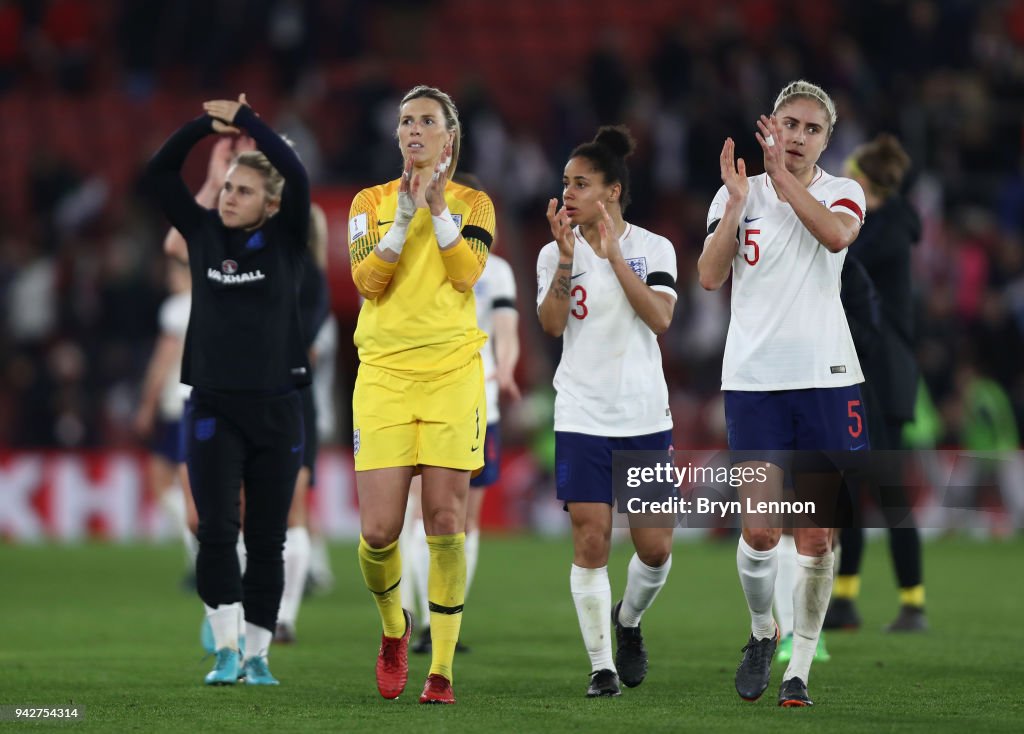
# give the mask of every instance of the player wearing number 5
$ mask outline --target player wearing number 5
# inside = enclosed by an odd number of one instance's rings
[[[708,210],[708,236],[698,263],[700,283],[705,289],[718,290],[732,273],[731,317],[723,364],[722,380],[729,446],[734,451],[843,451],[867,448],[868,437],[859,388],[863,378],[840,297],[840,279],[847,248],[856,239],[863,221],[866,196],[854,180],[831,176],[816,165],[836,123],[835,104],[821,88],[802,80],[787,85],[777,97],[771,117],[762,115],[755,136],[763,151],[765,174],[747,177],[743,159],[734,162],[734,140],[726,138],[720,161],[723,184]],[[737,692],[747,701],[759,698],[769,683],[771,663],[778,640],[778,628],[771,614],[781,529],[749,527],[746,517],[737,553],[738,570],[752,619],[751,634],[735,679]],[[780,690],[779,706],[811,706],[805,687],[831,589],[834,563],[830,529],[794,528],[798,565],[794,596],[794,640],[792,657]],[[782,489],[783,470],[773,465],[765,491],[776,496]]]
[[[607,566],[612,528],[612,452],[616,450],[668,451],[672,437],[672,423],[657,336],[669,328],[676,300],[676,257],[669,240],[624,221],[623,213],[629,203],[629,178],[625,160],[636,145],[625,126],[601,127],[592,142],[581,144],[571,154],[563,175],[563,207],[556,211],[557,199],[550,200],[547,214],[554,240],[541,250],[538,260],[538,314],[544,331],[552,336],[564,336],[562,356],[554,378],[557,494],[570,514],[575,548],[569,583],[592,667],[587,697],[620,695],[619,680],[631,687],[641,684],[647,672],[647,655],[640,632],[640,619],[666,581],[671,564],[672,528],[631,527],[636,553],[630,562],[623,600],[613,609]],[[613,663],[610,638],[613,621],[619,647]]]

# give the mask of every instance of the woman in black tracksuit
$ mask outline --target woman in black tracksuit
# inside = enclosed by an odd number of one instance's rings
[[[182,366],[182,381],[194,388],[185,414],[186,458],[199,517],[196,587],[207,609],[217,648],[217,664],[206,677],[206,684],[231,684],[243,676],[249,684],[277,684],[265,662],[283,589],[282,551],[295,479],[303,458],[304,436],[301,401],[297,389],[310,382],[310,370],[299,315],[298,288],[310,217],[309,183],[303,166],[289,145],[255,115],[241,94],[238,101],[219,100],[204,103],[205,115],[186,124],[169,138],[147,166],[146,183],[169,220],[186,240],[193,282],[192,307]],[[214,211],[197,205],[179,173],[194,144],[210,134],[238,134],[242,127],[255,141],[258,150],[240,154],[229,169]],[[235,550],[240,524],[239,489],[244,487],[247,571],[242,579]],[[238,644],[244,599],[246,656],[242,661]]]
[[[877,332],[862,340],[854,329],[854,338],[866,380],[863,388],[871,446],[873,451],[893,452],[903,450],[902,433],[904,425],[913,419],[919,372],[914,351],[911,252],[923,232],[920,218],[901,191],[911,160],[895,137],[884,133],[854,150],[846,164],[846,175],[858,181],[865,191],[868,215],[850,254],[843,274],[844,306],[847,300],[847,271],[853,266],[860,267],[878,294]],[[905,513],[910,504],[901,486],[888,486],[874,498],[884,514],[889,532],[890,551],[899,586],[900,607],[898,616],[885,630],[893,632],[916,632],[926,630],[921,540],[917,527],[906,522]],[[854,629],[862,624],[856,606],[860,583],[859,575],[864,546],[864,529],[855,522],[853,527],[843,528],[840,537],[842,550],[832,598],[824,624],[824,629]],[[852,330],[857,318],[849,312]],[[876,455],[876,466],[883,460]]]

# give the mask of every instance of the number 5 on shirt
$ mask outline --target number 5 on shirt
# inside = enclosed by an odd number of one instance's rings
[[[752,248],[752,252],[749,253],[745,252],[743,256],[745,261],[752,266],[758,262],[759,258],[759,244],[751,238],[751,235],[759,235],[761,231],[760,229],[745,229],[744,245]]]

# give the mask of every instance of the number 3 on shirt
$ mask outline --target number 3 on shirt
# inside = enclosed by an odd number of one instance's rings
[[[762,230],[756,229],[745,229],[744,246],[752,248],[752,252],[745,252],[743,255],[744,260],[751,266],[755,265],[759,259],[759,244],[751,238],[751,235],[759,235]]]
[[[576,318],[582,320],[587,316],[589,311],[586,302],[586,298],[587,294],[585,288],[581,285],[576,285],[571,291],[571,296],[575,299],[570,312]]]

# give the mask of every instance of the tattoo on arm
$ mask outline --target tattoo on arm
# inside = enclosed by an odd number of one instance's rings
[[[560,299],[568,299],[570,292],[570,277],[566,275],[559,275],[556,286],[554,290],[555,296]]]

